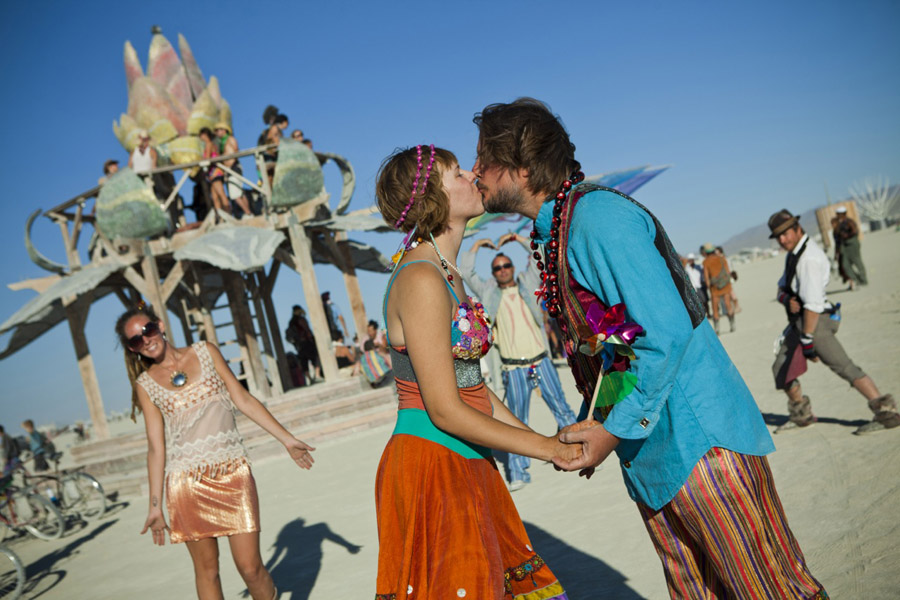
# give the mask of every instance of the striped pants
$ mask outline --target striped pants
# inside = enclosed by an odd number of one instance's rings
[[[702,457],[674,499],[657,512],[639,503],[638,507],[664,568],[670,597],[676,599],[828,599],[827,593],[809,571],[802,552],[787,523],[766,458],[741,454],[714,447]]]

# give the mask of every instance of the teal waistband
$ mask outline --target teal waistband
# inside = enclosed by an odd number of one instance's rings
[[[473,444],[443,432],[432,423],[426,411],[421,409],[410,409],[399,410],[397,421],[393,434],[406,434],[422,438],[436,443],[468,459],[490,458],[492,454],[489,448]]]

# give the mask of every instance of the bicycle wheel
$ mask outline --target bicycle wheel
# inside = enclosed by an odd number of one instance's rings
[[[61,512],[50,500],[35,492],[25,492],[24,496],[18,496],[16,506],[21,525],[30,533],[40,539],[49,540],[61,538],[65,529],[65,521]]]
[[[63,506],[69,511],[77,512],[84,521],[90,522],[103,516],[106,509],[106,498],[101,484],[91,475],[81,472],[76,472],[63,477],[61,482]]]
[[[0,599],[7,600],[15,600],[19,598],[23,590],[26,578],[24,566],[16,554],[4,546],[0,546]]]

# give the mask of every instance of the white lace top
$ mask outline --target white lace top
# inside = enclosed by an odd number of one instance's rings
[[[213,477],[220,472],[226,472],[243,462],[249,462],[248,455],[236,426],[233,402],[224,382],[215,369],[214,362],[204,341],[191,345],[201,364],[201,378],[177,390],[169,390],[158,383],[145,371],[136,379],[163,414],[165,426],[166,456],[166,473],[189,473],[197,477],[204,473]]]

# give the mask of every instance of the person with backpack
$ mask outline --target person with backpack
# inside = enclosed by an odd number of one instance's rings
[[[726,258],[722,255],[716,253],[716,248],[710,243],[703,245],[703,251],[706,257],[703,262],[704,280],[709,293],[712,306],[713,325],[715,332],[719,334],[720,300],[724,300],[727,315],[730,325],[730,331],[735,332],[734,308],[732,301],[731,271]]]

